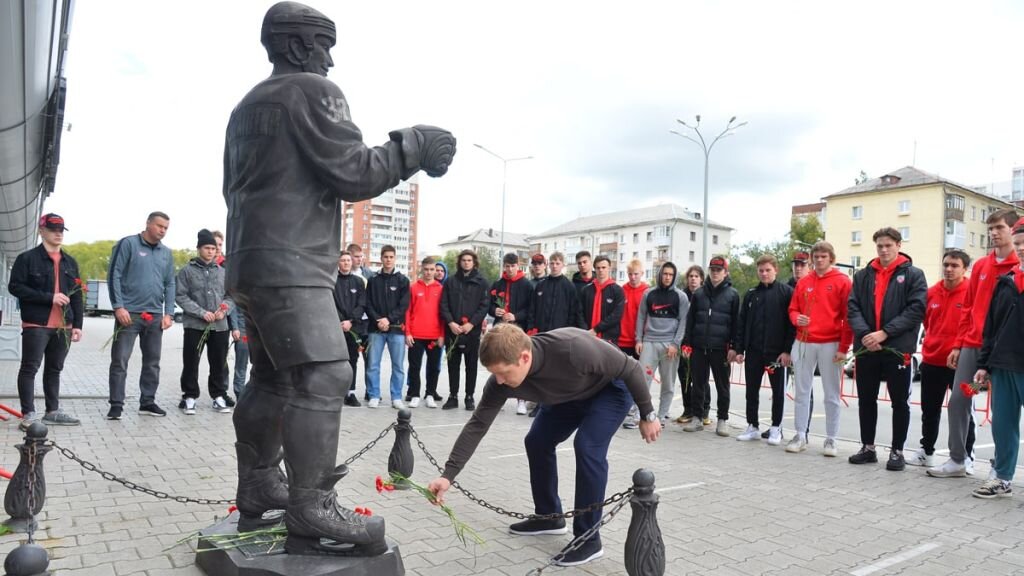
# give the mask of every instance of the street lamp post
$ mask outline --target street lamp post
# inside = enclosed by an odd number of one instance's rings
[[[745,121],[735,125],[735,115],[730,119],[723,131],[719,134],[708,144],[700,130],[701,115],[697,114],[695,124],[691,125],[678,118],[678,123],[694,132],[698,139],[671,129],[671,133],[691,141],[701,148],[705,156],[704,171],[704,210],[702,216],[703,246],[703,262],[705,266],[708,261],[708,213],[709,191],[709,157],[714,146],[720,139],[732,135],[735,130],[747,124]]]
[[[500,246],[498,258],[500,267],[504,254],[505,210],[506,187],[507,165],[511,162],[527,160],[533,159],[533,156],[528,156],[512,158],[505,158],[483,146],[475,143],[474,146],[493,156],[501,161],[503,165],[502,186],[501,215]]]

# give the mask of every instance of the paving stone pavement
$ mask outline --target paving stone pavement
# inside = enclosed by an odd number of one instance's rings
[[[980,463],[976,479],[929,479],[920,468],[888,473],[882,464],[856,467],[844,461],[858,447],[841,442],[839,459],[822,458],[819,438],[806,453],[793,455],[760,442],[742,443],[707,432],[688,434],[672,423],[657,443],[646,446],[635,430],[621,430],[611,446],[609,493],[627,488],[634,469],[645,467],[655,472],[660,495],[658,515],[666,546],[668,575],[935,575],[973,573],[991,575],[1024,573],[1024,496],[988,502],[970,497],[970,491],[989,470]],[[182,344],[180,324],[166,334],[159,401],[170,413],[165,419],[137,415],[130,397],[123,421],[105,421],[107,353],[98,350],[110,333],[110,320],[88,319],[85,340],[73,346],[63,374],[64,408],[82,418],[82,427],[50,429],[51,438],[108,471],[159,491],[215,499],[232,499],[236,469],[230,416],[212,412],[205,397],[196,416],[185,416],[176,410]],[[131,492],[52,451],[46,458],[47,498],[36,539],[51,553],[51,569],[64,576],[199,575],[191,547],[174,543],[224,515],[227,507],[181,504]],[[464,548],[457,542],[445,516],[412,492],[375,493],[374,477],[385,472],[392,437],[352,465],[350,475],[337,486],[343,504],[368,507],[387,519],[389,536],[399,542],[409,576],[464,575],[522,576],[562,548],[569,537],[516,537],[506,534],[509,521],[453,493],[449,500],[456,513],[487,541],[483,546]],[[478,496],[511,510],[533,511],[522,441],[531,419],[516,415],[510,402],[458,480]],[[394,409],[345,408],[338,461],[352,454],[396,418]],[[412,422],[429,449],[443,461],[468,412],[414,409]],[[629,506],[602,531],[606,557],[583,567],[545,571],[553,574],[624,575],[623,547],[629,522]],[[13,419],[0,425],[0,467],[13,471],[21,435]],[[572,504],[574,470],[571,441],[559,453],[562,492],[567,510]],[[0,402],[13,405],[16,363],[1,364]],[[418,449],[414,478],[424,484],[436,475]],[[18,535],[0,536],[0,555],[18,545]],[[137,390],[138,352],[129,371],[128,391]],[[735,418],[733,436],[743,419]],[[447,390],[444,373],[439,388]]]

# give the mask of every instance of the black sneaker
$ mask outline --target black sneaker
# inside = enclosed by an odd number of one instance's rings
[[[856,464],[877,463],[877,458],[876,451],[872,449],[868,449],[867,447],[862,447],[860,451],[848,458],[849,463]]]
[[[599,537],[594,537],[583,543],[579,548],[569,551],[564,551],[574,545],[571,542],[560,554],[561,557],[555,561],[555,565],[565,567],[582,565],[597,559],[603,556],[603,548]]]
[[[179,402],[178,409],[184,410],[186,407],[186,399],[183,397]]]
[[[475,408],[475,402],[472,396],[467,396],[464,401],[464,406],[467,411],[473,411]]]
[[[509,532],[516,535],[559,535],[566,534],[568,530],[565,520],[561,518],[555,519],[529,519],[510,525]]]
[[[765,430],[761,433],[761,438],[764,439],[768,439],[770,434],[770,428]]]
[[[162,417],[166,416],[166,412],[156,404],[152,403],[153,404],[148,404],[139,408],[139,414],[150,416],[158,417]]]
[[[344,401],[344,406],[355,407],[359,407],[362,405],[361,403],[354,394],[348,394]]]
[[[442,410],[449,410],[458,408],[458,402],[457,397],[451,395],[442,407]]]
[[[890,471],[903,471],[905,468],[905,460],[902,451],[896,451],[891,451],[885,468]]]
[[[122,406],[112,406],[109,410],[106,418],[109,420],[121,420],[122,416]]]
[[[225,403],[225,405],[229,408],[234,408],[237,402],[228,395],[226,394],[222,396],[222,397]]]

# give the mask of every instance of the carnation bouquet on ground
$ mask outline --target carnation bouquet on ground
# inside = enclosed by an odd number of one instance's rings
[[[406,486],[416,491],[431,503],[439,506],[441,510],[448,516],[457,537],[464,547],[469,539],[477,544],[484,544],[485,542],[481,536],[465,523],[458,519],[453,510],[447,505],[438,503],[434,495],[428,488],[417,483],[397,472],[391,472],[389,479],[385,481],[381,476],[377,476],[375,482],[378,493],[390,492],[394,491],[396,485]]]

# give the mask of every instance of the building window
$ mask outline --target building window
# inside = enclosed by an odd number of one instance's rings
[[[971,205],[971,219],[972,221],[976,221],[976,206]]]
[[[986,210],[983,208],[980,213],[980,217],[981,221],[985,221],[986,219]]]
[[[856,244],[860,244],[862,240],[862,236],[861,231],[853,231],[851,234],[851,243]]]
[[[652,260],[652,252],[651,250],[647,250],[645,254],[645,260],[649,262]]]
[[[712,238],[712,244],[714,245],[718,245],[719,241],[719,239],[718,235],[713,235]]]
[[[688,255],[690,263],[691,262],[695,262],[695,252],[693,251],[689,251]]]
[[[625,261],[625,253],[621,252],[619,254],[620,258],[619,259],[620,263]]]
[[[970,236],[970,247],[974,247],[976,243],[976,233],[971,231]]]
[[[861,219],[863,215],[863,206],[853,206],[852,209],[852,219],[857,220]]]
[[[620,241],[621,243],[625,243],[626,242],[625,238],[625,234],[621,234],[620,237]]]
[[[911,203],[910,200],[902,200],[898,202],[898,210],[899,214],[908,214],[910,211],[910,207]]]
[[[646,240],[647,242],[651,242],[653,238],[653,232],[648,231],[647,233],[646,231]]]
[[[632,241],[634,244],[639,243],[639,233],[633,233],[632,237]]]
[[[859,256],[852,256],[851,259],[851,265],[855,268],[859,268],[861,265],[861,257]]]
[[[910,227],[902,227],[898,229],[902,237],[903,243],[911,240]]]
[[[696,241],[696,232],[694,231],[690,231],[690,241],[692,242]]]

